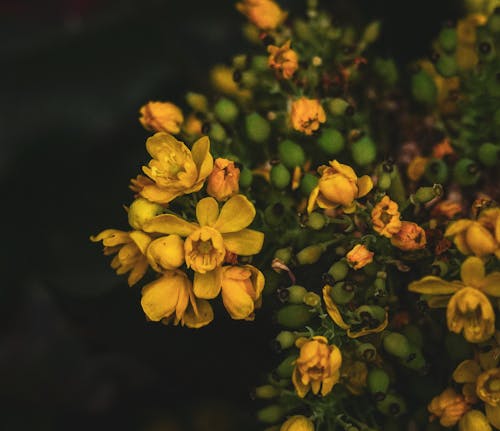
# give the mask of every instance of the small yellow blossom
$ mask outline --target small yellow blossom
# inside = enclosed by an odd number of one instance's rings
[[[476,391],[479,398],[491,406],[496,407],[500,406],[500,368],[494,368],[486,371],[479,375],[477,379],[476,387]]]
[[[191,137],[198,137],[202,135],[202,125],[203,127],[202,121],[193,114],[190,114],[184,123],[182,128],[184,133],[185,133]]]
[[[297,347],[300,348],[300,354],[296,362],[292,377],[292,381],[295,387],[297,393],[302,399],[311,389],[314,394],[318,394],[321,388],[321,395],[324,396],[330,393],[336,383],[338,383],[340,376],[340,369],[342,362],[342,356],[338,347],[334,345],[329,345],[327,338],[320,336],[315,336],[311,339],[299,338],[296,342]]]
[[[415,223],[412,222],[402,221],[400,230],[395,234],[391,238],[391,244],[396,247],[404,251],[418,250],[426,247],[426,235],[424,229]]]
[[[315,431],[314,423],[309,419],[304,416],[300,415],[296,415],[291,417],[284,422],[280,428],[280,431]]]
[[[192,288],[192,283],[184,272],[177,270],[172,271],[166,271],[161,277],[145,286],[142,290],[142,295],[141,304],[145,314],[152,321],[161,321],[165,323],[173,322],[174,325],[182,324],[192,328],[199,328],[208,324],[213,320],[213,311],[208,301],[196,298],[193,293]]]
[[[486,295],[500,298],[500,272],[494,272],[486,276],[483,261],[476,257],[468,257],[461,266],[461,281],[449,282],[434,276],[427,276],[409,285],[409,290],[415,292],[428,295],[437,295],[436,300],[431,299],[428,304],[433,306],[435,300],[438,306],[446,304],[446,296],[453,294],[447,303],[447,322],[449,330],[456,333],[464,332],[465,339],[472,343],[479,343],[488,339],[494,334],[495,326],[495,314],[492,306]]]
[[[239,193],[239,185],[240,169],[235,166],[234,162],[223,158],[216,158],[213,169],[207,180],[207,193],[219,201],[224,201],[233,195]]]
[[[431,414],[431,420],[438,417],[440,424],[444,427],[451,427],[458,423],[463,416],[470,408],[461,394],[456,393],[452,388],[448,388],[438,396],[434,397],[428,406],[428,410]]]
[[[382,198],[382,200],[376,204],[372,211],[371,215],[373,227],[374,230],[381,235],[389,238],[398,233],[402,225],[400,218],[400,214],[398,210],[398,204],[391,200],[387,195]]]
[[[431,215],[434,217],[443,217],[447,219],[451,219],[452,218],[463,211],[463,207],[460,203],[449,200],[445,200],[438,203],[432,210]]]
[[[347,253],[346,258],[348,263],[353,269],[357,270],[362,268],[372,262],[373,260],[374,253],[368,250],[367,247],[361,244],[358,244],[351,250]]]
[[[326,122],[326,114],[319,100],[302,97],[292,102],[291,111],[291,121],[294,129],[307,135],[312,135],[313,132],[319,129],[321,123]]]
[[[449,225],[444,235],[452,237],[456,246],[461,253],[467,255],[473,254],[480,257],[490,254],[495,254],[500,260],[500,208],[490,208],[482,211],[477,220],[461,219],[456,221]]]
[[[287,15],[273,0],[243,0],[242,2],[235,4],[238,11],[247,16],[250,22],[251,22],[260,29],[267,31],[276,29],[286,19]]]
[[[186,145],[167,133],[158,133],[148,139],[146,143],[147,152],[154,158],[143,169],[144,173],[155,183],[151,185],[145,185],[140,192],[141,196],[153,202],[164,204],[169,202],[181,195],[195,192],[201,189],[205,180],[213,168],[213,159],[210,153],[210,143],[208,137],[202,137],[193,144],[192,150],[188,149]]]
[[[268,61],[269,66],[275,71],[278,77],[286,80],[291,79],[298,68],[298,55],[294,50],[290,48],[291,42],[290,40],[280,47],[272,45],[269,45],[267,49],[270,55]]]
[[[322,166],[317,170],[321,176],[316,187],[312,191],[309,197],[307,209],[310,214],[316,205],[324,209],[331,209],[338,206],[351,207],[355,199],[365,196],[374,186],[370,177],[366,175],[358,178],[355,172],[350,166],[340,163],[336,160],[330,161],[330,166]]]
[[[418,181],[423,175],[425,171],[426,166],[429,160],[429,159],[425,157],[417,156],[411,160],[407,168],[407,174],[409,179],[413,181]]]
[[[146,257],[146,251],[151,241],[151,237],[143,232],[137,231],[126,232],[114,229],[107,229],[95,236],[91,236],[90,240],[94,242],[102,241],[104,248],[104,255],[116,254],[111,263],[111,267],[120,275],[130,272],[128,279],[129,286],[136,284],[145,274],[148,268],[148,261]]]
[[[141,107],[140,112],[141,116],[139,120],[146,129],[158,132],[164,132],[174,134],[179,133],[181,125],[183,122],[183,114],[179,107],[169,102],[148,102],[147,104]]]

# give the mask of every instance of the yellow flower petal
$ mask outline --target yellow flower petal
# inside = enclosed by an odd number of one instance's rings
[[[302,383],[300,373],[297,368],[297,365],[294,369],[292,376],[292,381],[297,393],[297,394],[300,398],[304,398],[309,390],[310,389],[310,385],[306,385]]]
[[[330,166],[336,170],[339,173],[354,181],[358,180],[357,179],[357,176],[355,172],[350,166],[343,164],[340,163],[336,160],[334,160],[330,162]]]
[[[129,235],[130,237],[137,246],[142,254],[146,255],[146,250],[151,242],[151,237],[143,232],[141,231],[132,231]]]
[[[172,270],[181,266],[184,262],[184,242],[179,235],[169,235],[167,236],[163,236],[151,242],[146,252],[147,259],[155,271],[160,272],[164,270]]]
[[[488,420],[495,428],[500,429],[500,406],[493,407],[488,404],[485,403],[485,409],[486,415]],[[477,427],[476,429],[470,431],[476,431]]]
[[[250,229],[244,229],[240,231],[232,233],[225,233],[222,235],[226,249],[233,253],[244,256],[248,256],[258,254],[262,248],[264,239],[264,233]]]
[[[108,247],[112,247],[118,245],[124,244],[130,241],[129,237],[129,233],[115,229],[106,229],[95,236],[91,236],[90,239],[93,242],[97,242],[102,241],[104,246]]]
[[[323,289],[323,298],[329,315],[336,324],[340,327],[345,330],[349,330],[349,325],[345,323],[338,308],[331,297],[330,294],[332,286],[326,284]]]
[[[215,270],[207,272],[203,274],[195,272],[194,276],[194,280],[193,284],[194,288],[193,290],[196,297],[204,299],[211,299],[216,297],[219,293],[221,289],[221,273],[219,269],[215,269]]]
[[[458,365],[454,371],[452,376],[455,382],[460,383],[471,383],[475,382],[477,378],[481,373],[481,368],[479,364],[474,360],[465,360]]]
[[[222,233],[237,232],[247,227],[254,219],[256,212],[253,204],[243,195],[239,194],[232,197],[223,205],[218,218],[213,227]]]
[[[198,222],[201,226],[212,226],[216,221],[219,214],[219,207],[217,201],[211,197],[207,197],[199,201],[196,207],[196,215]]]
[[[182,320],[185,325],[190,328],[200,328],[207,325],[212,321],[214,317],[213,310],[209,302],[202,299],[197,300],[197,314],[192,307],[188,307],[187,311],[185,312]]]
[[[156,184],[144,186],[140,192],[140,195],[144,198],[152,202],[163,204],[169,203],[174,199],[182,194],[182,191],[176,190],[172,188],[168,189],[158,187]]]
[[[482,282],[481,289],[484,293],[490,296],[496,297],[500,297],[500,272],[493,272],[484,278]]]
[[[204,136],[199,139],[193,144],[191,152],[192,154],[193,160],[198,170],[198,179],[203,179],[207,177],[211,172],[213,168],[213,158],[209,152],[210,148],[210,142],[208,137]]]
[[[142,279],[146,272],[149,266],[148,261],[144,258],[138,261],[132,269],[129,274],[127,282],[128,282],[129,287],[131,287],[137,283],[138,281]]]
[[[451,294],[455,292],[464,285],[458,282],[449,282],[435,276],[426,276],[420,280],[413,282],[408,286],[408,290],[419,293],[423,294],[440,295],[444,295]]]
[[[495,423],[494,417],[493,421],[488,414],[488,404],[486,407],[487,419],[481,411],[477,410],[471,410],[466,413],[460,420],[458,426],[459,431],[493,431],[488,421],[496,427],[499,428]]]
[[[472,250],[469,247],[467,243],[466,238],[464,234],[458,234],[453,240],[453,241],[455,245],[460,252],[465,255],[469,255],[472,254]]]
[[[461,264],[461,278],[465,285],[470,287],[474,287],[478,288],[481,284],[485,276],[485,270],[484,265],[481,259],[477,257],[469,257]]]
[[[142,290],[141,305],[147,317],[153,321],[159,321],[165,317],[169,317],[175,311],[179,296],[179,290],[183,288],[181,277],[172,275],[171,273],[167,273],[166,275],[146,285]]]
[[[189,235],[197,229],[197,226],[190,223],[174,215],[170,214],[163,214],[153,218],[147,222],[143,226],[143,230],[147,232],[161,233],[166,234],[176,234],[182,237],[185,237]]]
[[[473,222],[474,221],[466,219],[462,219],[456,221],[449,225],[445,232],[445,236],[453,236],[463,231],[469,227]]]
[[[332,374],[333,375],[323,380],[321,392],[322,396],[324,396],[331,392],[331,389],[332,391],[334,385],[340,380],[340,370],[338,370]]]
[[[427,305],[431,308],[446,308],[450,298],[450,297],[446,295],[444,296],[431,296],[423,298],[421,298],[427,301]]]
[[[307,212],[310,213],[313,211],[316,203],[320,190],[319,186],[316,186],[312,191],[309,197],[307,205]]]
[[[246,292],[238,288],[232,289],[225,286],[222,290],[222,297],[225,308],[233,319],[245,319],[253,313],[254,309],[254,301],[250,295]]]
[[[373,187],[373,182],[370,176],[365,175],[357,179],[358,193],[357,197],[359,198],[364,196],[370,192]]]

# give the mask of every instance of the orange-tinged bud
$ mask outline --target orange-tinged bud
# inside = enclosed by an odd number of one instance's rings
[[[396,247],[404,251],[408,251],[417,250],[424,248],[426,244],[426,235],[424,229],[415,223],[411,222],[401,221],[401,229],[395,234],[391,238],[391,244]]]
[[[373,229],[381,235],[390,238],[395,234],[398,233],[401,228],[400,214],[398,210],[398,204],[390,199],[388,196],[384,196],[380,202],[376,204],[372,211],[371,216],[372,217]]]
[[[239,193],[239,184],[240,170],[235,166],[234,162],[223,158],[217,158],[214,163],[214,167],[207,180],[207,193],[219,201],[224,201],[235,194]]]
[[[179,107],[169,102],[148,102],[147,104],[141,107],[140,112],[141,116],[139,119],[145,129],[160,132],[165,132],[175,134],[179,133],[181,125],[183,122],[183,114]]]
[[[347,261],[352,268],[356,270],[362,268],[372,262],[373,260],[374,253],[368,250],[366,246],[361,244],[358,244],[350,251],[346,254]]]
[[[246,15],[250,22],[251,22],[261,30],[273,30],[279,26],[287,17],[287,13],[282,10],[273,0],[245,0],[236,4],[237,10],[243,14]]]
[[[283,424],[280,429],[280,431],[314,431],[314,423],[309,419],[301,415],[291,416],[287,421],[286,420]]]
[[[469,409],[469,405],[465,401],[463,395],[456,393],[452,388],[448,388],[438,396],[434,397],[428,407],[428,411],[432,414],[431,419],[438,418],[441,425],[445,427],[450,427],[455,425]]]
[[[312,135],[313,132],[319,129],[321,123],[326,122],[326,114],[318,99],[301,98],[293,101],[291,109],[291,121],[294,129],[307,135]]]
[[[275,71],[278,78],[282,78],[287,80],[292,78],[293,75],[298,68],[298,55],[294,50],[290,48],[291,41],[290,40],[280,47],[272,45],[267,47],[269,54],[268,65]]]

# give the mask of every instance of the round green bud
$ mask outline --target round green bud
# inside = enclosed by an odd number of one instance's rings
[[[279,225],[282,221],[286,210],[284,205],[280,201],[272,204],[265,208],[264,213],[264,221],[271,226],[275,226]]]
[[[424,204],[439,196],[443,195],[443,187],[439,184],[435,184],[431,187],[422,187],[418,188],[414,194],[410,196],[410,200],[415,204]]]
[[[439,34],[438,39],[440,45],[445,51],[450,52],[454,51],[457,45],[457,33],[455,28],[451,28],[447,27],[448,28],[443,28]]]
[[[372,368],[369,372],[367,378],[367,385],[370,393],[375,394],[386,394],[389,388],[390,384],[390,379],[388,373],[384,370],[380,368]]]
[[[256,388],[255,389],[254,394],[255,392],[255,397],[261,399],[271,399],[276,397],[280,394],[281,390],[272,385],[264,385]]]
[[[386,285],[386,281],[384,279],[380,278],[376,278],[374,282],[374,294],[378,297],[382,297],[387,295]]]
[[[374,142],[370,137],[365,135],[360,139],[354,142],[351,146],[351,150],[352,156],[357,165],[364,166],[371,164],[375,160],[376,156],[376,146]]]
[[[354,298],[355,294],[355,290],[352,286],[347,284],[343,282],[339,282],[332,286],[331,291],[331,297],[335,303],[340,304],[347,304],[351,302]]]
[[[293,370],[295,366],[295,362],[298,357],[298,355],[296,354],[292,354],[283,360],[279,365],[276,370],[279,377],[284,378],[289,378],[292,376]]]
[[[345,145],[345,141],[344,137],[338,130],[330,128],[326,128],[321,131],[321,134],[318,140],[318,144],[323,151],[329,155],[333,155],[337,154],[342,151]]]
[[[385,309],[379,306],[375,305],[362,305],[355,310],[356,315],[363,320],[367,319],[379,321],[377,322],[381,323],[386,319],[386,313]]]
[[[423,343],[424,341],[422,332],[418,326],[411,324],[405,326],[402,330],[403,333],[412,345],[419,349],[423,348]]]
[[[399,395],[388,393],[384,399],[376,404],[378,410],[382,413],[387,416],[396,417],[400,416],[406,412],[406,405],[403,399]]]
[[[448,166],[443,160],[439,159],[432,159],[426,164],[425,168],[424,175],[427,180],[432,183],[441,183],[439,184],[445,183],[448,177]]]
[[[374,62],[374,69],[375,73],[389,85],[394,85],[398,81],[399,75],[398,70],[396,64],[393,59],[388,59],[376,58]]]
[[[381,26],[380,21],[373,21],[365,28],[363,36],[363,41],[368,44],[374,43],[378,38],[380,33],[380,28]]]
[[[374,345],[370,343],[362,343],[357,346],[356,351],[357,356],[361,359],[368,362],[371,362],[375,360],[377,355],[377,351]]]
[[[455,57],[451,55],[441,55],[435,65],[436,69],[441,76],[448,78],[457,75],[458,71],[458,66]]]
[[[280,160],[286,167],[290,168],[294,168],[297,166],[302,166],[305,161],[305,156],[304,151],[301,146],[296,143],[292,141],[287,139],[279,143],[278,148],[278,152]]]
[[[410,353],[407,358],[400,358],[401,364],[407,368],[417,371],[422,370],[426,367],[427,364],[425,358],[422,353],[420,349],[410,343],[410,349],[411,347]]]
[[[392,181],[390,173],[384,172],[383,173],[382,172],[378,178],[377,185],[379,189],[384,191],[389,189],[391,185]]]
[[[306,295],[308,291],[303,286],[297,285],[293,285],[287,288],[289,294],[288,301],[289,303],[294,304],[301,304],[303,301],[304,296]]]
[[[219,142],[224,141],[224,140],[227,136],[225,129],[223,128],[221,124],[217,123],[212,123],[210,127],[209,136],[212,139]]]
[[[240,82],[243,87],[248,88],[253,88],[258,83],[258,79],[254,71],[250,70],[246,70],[241,73],[241,78]]]
[[[251,68],[255,70],[256,71],[264,71],[268,70],[269,66],[268,65],[268,57],[266,56],[260,55],[256,55],[252,57],[251,62]]]
[[[305,224],[310,228],[314,230],[320,230],[325,226],[326,222],[325,216],[322,214],[318,212],[314,212],[309,215]]]
[[[308,196],[317,185],[318,183],[318,178],[314,175],[310,173],[305,173],[307,174],[304,174],[301,180],[300,186],[300,190],[304,195]]]
[[[329,273],[335,280],[336,281],[340,281],[345,279],[349,271],[349,267],[346,261],[344,260],[340,260],[331,265],[331,266],[328,271],[328,275]]]
[[[238,107],[232,100],[225,98],[221,98],[215,105],[214,110],[215,114],[220,121],[227,123],[232,123],[238,116],[239,111]]]
[[[247,62],[247,56],[244,54],[240,54],[233,57],[232,64],[234,68],[238,69],[242,69],[246,68]]]
[[[480,171],[479,167],[475,161],[467,158],[461,158],[455,165],[453,173],[454,179],[457,183],[464,186],[468,186],[476,184],[480,177]]]
[[[411,88],[414,99],[418,102],[425,104],[433,104],[436,102],[437,94],[437,88],[432,77],[425,72],[426,71],[421,70],[412,76],[411,83]]]
[[[290,261],[292,257],[292,249],[291,247],[287,247],[285,248],[281,248],[275,251],[274,258],[278,259],[284,263],[284,264],[288,264]]]
[[[293,346],[295,342],[296,338],[294,334],[292,332],[288,331],[282,331],[276,336],[275,340],[279,345],[282,350],[287,349]]]
[[[480,59],[484,61],[490,61],[496,58],[495,44],[493,40],[489,38],[483,38],[478,41],[476,46],[478,54]]]
[[[206,97],[202,94],[192,92],[188,92],[186,95],[186,101],[189,106],[195,111],[202,112],[206,112],[208,108],[208,102]]]
[[[271,128],[269,122],[257,113],[255,111],[254,113],[247,115],[245,119],[245,125],[246,133],[248,137],[252,142],[261,143],[265,142],[268,138],[271,132]]]
[[[391,354],[400,358],[404,359],[408,357],[411,352],[410,344],[407,338],[402,334],[395,332],[391,332],[386,335],[383,339],[383,346],[386,351]]]
[[[325,250],[325,248],[319,244],[315,244],[307,247],[301,250],[296,254],[296,258],[299,265],[313,264],[318,261]]]
[[[280,422],[284,417],[286,412],[282,406],[276,405],[273,405],[265,407],[257,412],[257,416],[258,420],[265,423],[272,424]]]
[[[281,164],[274,165],[271,170],[270,174],[271,182],[273,185],[279,189],[283,189],[288,186],[291,180],[291,175],[289,171],[284,164],[280,163]]]
[[[131,227],[137,230],[141,230],[144,223],[163,212],[163,207],[156,203],[150,202],[149,200],[142,198],[138,198],[133,201],[128,210],[128,221]]]
[[[240,172],[239,183],[240,187],[245,188],[249,187],[252,183],[253,179],[253,174],[251,170],[246,167],[243,167]]]
[[[298,329],[302,328],[312,319],[313,315],[309,310],[311,309],[304,305],[294,304],[290,304],[281,308],[276,314],[277,322],[281,325],[287,328],[292,329]]]
[[[479,146],[478,152],[478,157],[481,163],[489,167],[494,166],[498,163],[499,159],[500,151],[500,146],[492,143],[484,143]]]
[[[335,98],[331,100],[330,100],[328,104],[328,109],[333,115],[337,115],[339,116],[344,115],[344,114],[346,110],[350,105],[346,100],[339,98]]]

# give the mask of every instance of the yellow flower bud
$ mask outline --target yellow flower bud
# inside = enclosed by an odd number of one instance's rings
[[[269,67],[275,71],[278,78],[282,78],[287,80],[292,78],[293,75],[298,68],[298,56],[296,52],[290,48],[291,41],[290,40],[280,47],[272,45],[268,46],[269,57],[268,62]]]
[[[207,180],[207,193],[219,201],[223,201],[226,200],[233,195],[239,193],[239,183],[240,171],[234,164],[234,162],[223,158],[217,158],[214,163],[214,167]]]
[[[352,250],[347,253],[346,257],[347,261],[352,268],[356,270],[360,269],[372,262],[373,260],[374,253],[370,251],[362,244],[357,244]]]
[[[148,102],[147,104],[141,107],[140,112],[141,116],[139,119],[145,129],[155,131],[176,134],[180,132],[180,127],[183,121],[183,115],[181,110],[174,104],[167,102]]]
[[[478,410],[471,410],[465,414],[460,421],[458,427],[459,431],[492,431],[492,428],[484,414]]]
[[[462,394],[457,394],[452,388],[448,388],[438,396],[434,397],[428,407],[428,411],[432,414],[431,418],[438,417],[441,425],[445,427],[450,427],[455,425],[469,409],[469,407]]]
[[[318,99],[308,99],[303,97],[292,102],[291,115],[291,121],[294,129],[307,135],[312,135],[313,132],[319,129],[321,123],[326,122],[326,114]]]
[[[403,221],[401,223],[401,227],[399,231],[391,237],[391,244],[396,247],[404,251],[408,251],[417,250],[424,248],[426,244],[426,235],[424,230],[418,225],[416,223]]]
[[[291,416],[287,421],[286,420],[283,424],[280,429],[280,431],[314,431],[314,423],[309,419],[301,415]]]
[[[137,230],[141,230],[143,224],[162,212],[164,208],[160,205],[143,198],[138,198],[131,204],[128,210],[128,221],[131,227]]]
[[[242,2],[235,4],[238,11],[247,16],[250,22],[251,22],[261,30],[273,30],[279,26],[287,17],[287,13],[280,9],[280,8],[273,0],[243,0]]]
[[[398,204],[391,200],[387,195],[383,197],[381,201],[377,203],[373,209],[371,214],[373,226],[373,229],[381,235],[390,238],[400,230],[401,228],[400,214],[398,210]]]

